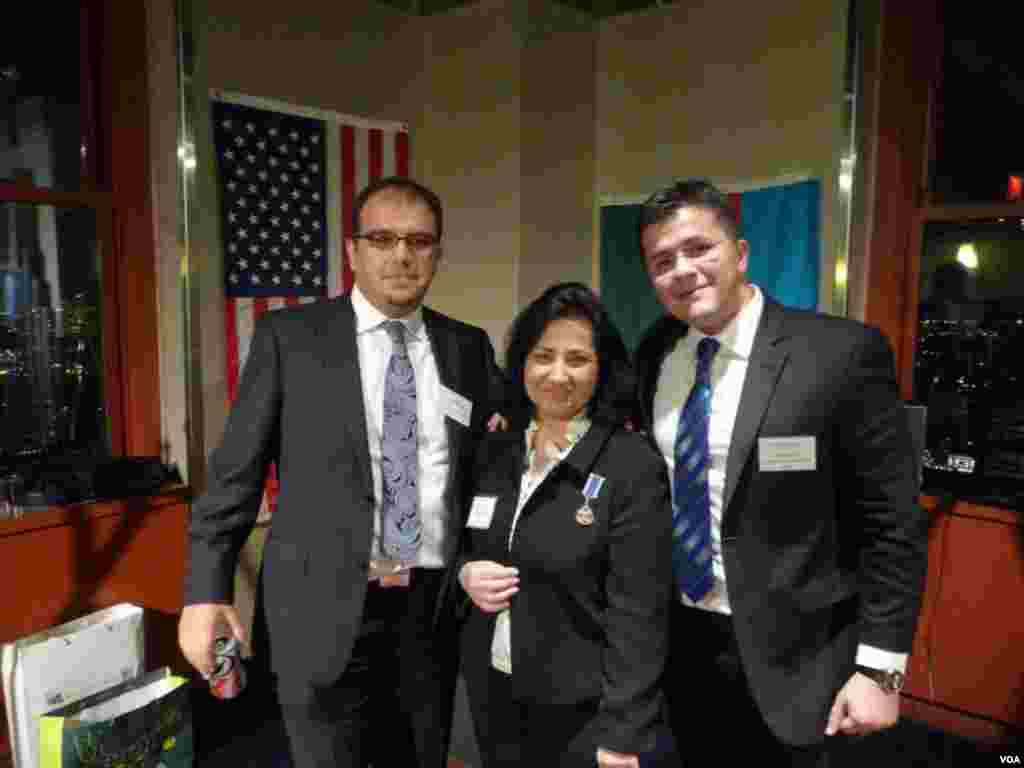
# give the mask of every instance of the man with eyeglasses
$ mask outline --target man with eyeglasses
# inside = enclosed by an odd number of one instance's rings
[[[260,318],[223,440],[211,459],[208,491],[193,506],[190,568],[179,635],[184,655],[205,676],[214,670],[213,638],[228,633],[249,644],[231,603],[231,585],[239,551],[256,520],[267,467],[276,460],[282,489],[263,557],[255,649],[266,657],[274,677],[295,768],[358,766],[446,767],[456,677],[454,599],[450,572],[460,532],[463,488],[476,441],[491,423],[502,392],[501,377],[487,333],[421,306],[441,259],[442,207],[435,193],[408,178],[390,177],[370,184],[355,200],[354,234],[345,244],[354,279],[352,292],[335,300],[267,313]]]
[[[665,457],[672,480],[675,593],[665,685],[673,732],[682,756],[714,746],[723,763],[827,766],[836,734],[862,735],[893,725],[899,717],[899,693],[919,611],[926,569],[927,518],[917,503],[916,462],[895,378],[892,352],[881,332],[852,321],[783,307],[746,279],[750,245],[742,239],[728,197],[703,180],[678,181],[651,196],[641,209],[640,242],[647,273],[667,314],[650,329],[636,351],[644,425]]]

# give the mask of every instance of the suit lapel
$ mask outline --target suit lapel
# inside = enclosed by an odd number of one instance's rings
[[[360,476],[368,491],[374,489],[370,461],[365,408],[356,338],[355,317],[349,294],[337,300],[335,313],[325,313],[325,323],[318,333],[325,341],[323,353],[326,384],[325,390],[333,403],[332,411],[337,422],[338,434],[346,434],[348,438],[347,444],[354,453]]]
[[[750,456],[755,439],[789,354],[782,342],[786,337],[783,330],[785,312],[781,306],[765,297],[764,308],[754,343],[733,429],[726,469],[725,486],[723,494],[723,521],[727,519],[730,502],[740,476]]]
[[[582,506],[584,500],[582,492],[590,471],[604,446],[612,434],[612,428],[601,423],[593,423],[586,434],[572,449],[563,461],[552,469],[537,487],[521,512],[521,518],[527,517],[535,506],[542,490],[548,483],[553,482],[554,474],[561,472],[570,485],[575,486],[581,493],[579,501]],[[523,450],[525,455],[525,444]]]

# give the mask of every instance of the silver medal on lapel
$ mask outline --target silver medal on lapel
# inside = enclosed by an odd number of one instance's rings
[[[591,472],[582,490],[582,494],[584,498],[584,504],[576,511],[575,518],[577,524],[584,527],[592,525],[594,521],[594,514],[590,504],[591,501],[597,498],[606,478]]]

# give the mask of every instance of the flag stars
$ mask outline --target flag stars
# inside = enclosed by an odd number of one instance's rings
[[[230,161],[234,159],[234,151],[230,149],[224,150],[223,156],[226,160]]]
[[[248,247],[248,249],[250,254],[254,256],[258,254],[260,250],[259,246],[255,242]]]
[[[239,280],[239,275],[238,277],[237,273],[232,272],[229,277],[230,282],[233,284],[238,284]]]
[[[258,192],[258,188],[256,184],[254,184],[250,183],[247,188],[249,193],[251,194],[255,194]]]
[[[309,155],[309,148],[306,146],[302,146],[299,151],[301,156],[306,157],[310,156]]]
[[[247,123],[245,127],[248,133],[252,134],[255,133],[256,128],[254,124],[250,122],[248,123]]]
[[[322,283],[322,277],[319,275],[315,276],[314,276],[312,281],[315,286],[319,287]]]
[[[311,143],[315,145],[320,143],[320,136],[318,135],[312,135],[310,139]]]
[[[249,218],[248,220],[251,225],[256,225],[259,221],[258,217],[254,214],[250,214]]]
[[[242,147],[246,145],[245,139],[241,136],[236,136],[234,140],[234,144],[238,147]]]
[[[283,213],[288,211],[290,207],[289,203],[285,201],[280,204],[280,209]]]
[[[300,276],[296,274],[292,279],[293,284],[297,286],[301,285],[303,281],[301,277]]]
[[[307,272],[311,270],[312,268],[312,264],[308,261],[304,261],[302,265],[302,269]]]
[[[269,208],[269,203],[265,200],[261,199],[258,204],[261,211],[267,211]]]
[[[289,137],[293,142],[297,142],[299,140],[299,136],[298,132],[293,130],[289,133]]]
[[[294,171],[298,171],[301,167],[301,164],[297,161],[294,160],[289,163],[289,167]]]
[[[278,148],[279,153],[283,154],[287,154],[288,152],[288,145],[286,144],[281,144]]]
[[[280,285],[281,283],[281,277],[276,274],[272,276],[272,281],[274,285]]]
[[[269,167],[275,168],[279,165],[280,161],[275,157],[271,156],[268,160]]]
[[[229,243],[228,248],[229,253],[233,253],[237,252],[237,246],[236,244],[232,242],[233,243]]]
[[[254,272],[250,277],[250,282],[254,285],[258,285],[261,283],[261,279],[259,275]]]
[[[301,197],[300,193],[296,190],[293,189],[291,193],[291,197],[295,200],[297,201]]]
[[[286,272],[291,270],[291,262],[287,260],[283,260],[281,263],[281,269]]]
[[[272,255],[277,256],[279,256],[281,250],[279,246],[275,245],[273,246],[272,246],[270,250]]]
[[[314,202],[319,202],[321,197],[319,193],[320,192],[313,192],[312,194],[312,198]]]
[[[237,219],[237,214],[234,212],[229,212],[228,217],[229,224],[230,223],[235,223]]]
[[[244,228],[238,228],[236,235],[239,239],[246,239],[248,236],[247,230]]]
[[[270,220],[272,226],[276,228],[279,227],[280,223],[280,217],[274,216],[273,216]]]
[[[287,232],[282,232],[280,235],[280,239],[284,242],[289,242],[290,240],[290,234]]]
[[[303,233],[301,237],[302,241],[306,244],[308,244],[311,240],[311,236],[307,233]]]
[[[320,167],[318,163],[312,163],[309,167],[310,171],[315,174],[319,173]]]
[[[232,128],[233,124],[231,120],[229,119],[224,119],[221,124],[222,126],[225,130],[229,130]]]
[[[277,136],[279,132],[277,128],[275,127],[270,127],[267,132],[269,136],[273,137]]]
[[[289,183],[291,179],[291,175],[285,172],[280,174],[280,181],[285,184]]]
[[[259,234],[260,239],[264,241],[268,240],[269,238],[269,233],[265,230],[261,230]]]
[[[244,270],[248,269],[248,260],[244,258],[240,258],[237,262],[239,269]]]
[[[267,181],[269,177],[268,172],[264,170],[260,170],[257,174],[258,178],[262,181]]]
[[[269,190],[269,194],[273,197],[278,197],[280,194],[280,189],[276,186],[271,186]]]
[[[297,218],[293,218],[291,221],[293,228],[298,229],[301,225],[301,220]]]
[[[246,171],[243,167],[237,167],[235,170],[235,175],[239,177],[245,177],[247,172]]]
[[[269,270],[270,268],[270,264],[269,260],[263,259],[265,260],[261,261],[260,265],[263,270]]]
[[[229,181],[226,185],[226,187],[229,191],[234,192],[237,187],[237,182],[233,181]]]
[[[247,202],[245,198],[239,197],[236,201],[236,203],[237,207],[242,208],[246,208],[247,206]]]
[[[321,226],[320,221],[316,220],[314,221],[313,221],[311,227],[312,225],[313,230],[318,231],[319,231]]]
[[[302,250],[298,247],[293,247],[292,250],[292,254],[296,259],[300,257],[302,253]]]
[[[260,140],[261,141],[258,141],[256,147],[257,145],[258,150],[263,151],[265,151],[267,144],[265,140]]]

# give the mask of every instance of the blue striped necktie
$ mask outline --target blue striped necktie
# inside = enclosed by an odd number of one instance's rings
[[[698,601],[709,592],[713,584],[711,548],[711,529],[708,472],[710,462],[708,433],[711,395],[710,375],[711,363],[719,347],[719,341],[706,336],[698,343],[696,374],[694,385],[680,414],[674,447],[673,506],[673,569],[679,587],[691,600]]]

